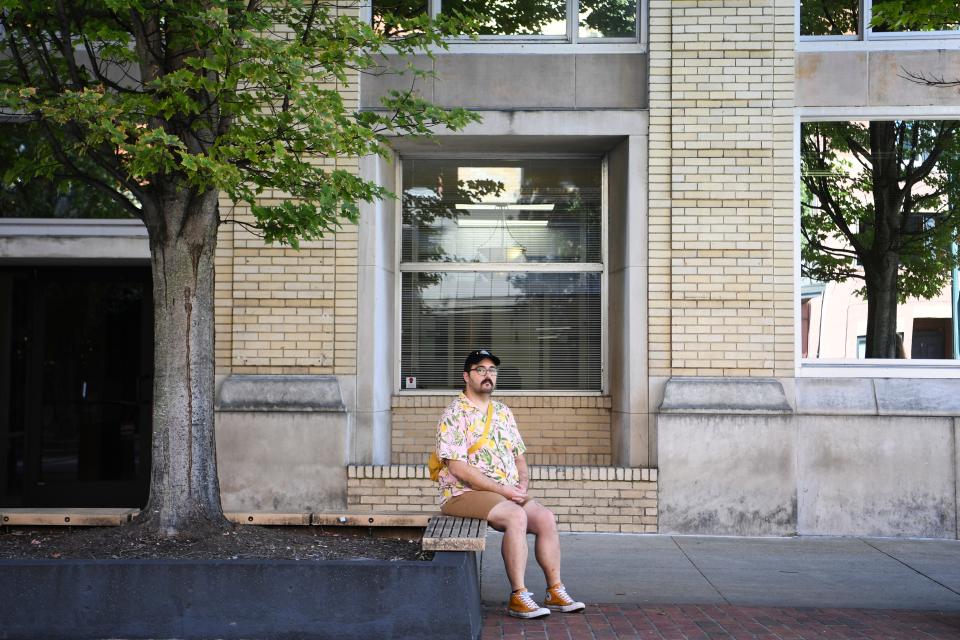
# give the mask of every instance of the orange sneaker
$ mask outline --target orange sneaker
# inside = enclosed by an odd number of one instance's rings
[[[563,612],[575,612],[585,609],[584,603],[573,600],[566,591],[565,586],[561,583],[559,583],[547,589],[544,604],[548,609]]]
[[[512,592],[507,612],[510,616],[527,619],[536,618],[549,615],[551,610],[540,606],[534,601],[531,592],[524,590]]]

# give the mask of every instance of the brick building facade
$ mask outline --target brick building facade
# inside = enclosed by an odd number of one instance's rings
[[[451,354],[430,363],[414,362],[417,343],[442,344],[433,330],[414,327],[425,292],[411,274],[449,272],[472,283],[560,273],[583,282],[567,333],[559,333],[556,309],[530,311],[563,342],[581,346],[579,351],[549,351],[553,370],[580,369],[594,376],[505,389],[498,395],[513,408],[529,449],[534,492],[556,507],[562,530],[741,534],[856,534],[957,536],[957,370],[953,363],[807,362],[799,353],[799,136],[803,121],[960,117],[960,96],[946,89],[905,84],[890,77],[906,64],[960,78],[960,41],[952,28],[931,34],[873,34],[863,21],[851,35],[801,34],[801,3],[790,0],[650,0],[639,3],[634,31],[603,39],[577,23],[544,37],[485,37],[415,61],[436,75],[416,80],[416,90],[439,105],[471,107],[484,118],[461,133],[439,132],[434,141],[396,140],[393,158],[339,159],[340,163],[402,195],[412,193],[418,167],[443,164],[465,176],[485,163],[504,174],[553,176],[572,158],[592,165],[601,178],[596,221],[583,223],[583,237],[598,236],[598,253],[575,264],[524,266],[509,258],[465,259],[455,267],[409,256],[404,198],[363,206],[360,223],[298,250],[265,245],[238,225],[222,225],[217,254],[216,361],[218,388],[217,439],[224,509],[280,511],[433,511],[437,496],[423,469],[437,418],[456,388],[447,383],[415,384],[441,375],[470,348],[488,346],[505,360],[526,358],[535,333],[505,340],[502,326],[463,329],[455,299],[445,298]],[[91,226],[66,234],[56,225],[0,221],[0,257],[7,261],[114,260],[121,249],[140,262],[148,255],[142,231]],[[410,86],[409,78],[387,74],[358,78],[341,92],[360,109],[376,109],[385,91]],[[498,224],[521,246],[519,216]],[[491,293],[491,307],[513,314],[516,310]],[[249,215],[224,203],[224,217]],[[532,381],[534,364],[519,373]]]

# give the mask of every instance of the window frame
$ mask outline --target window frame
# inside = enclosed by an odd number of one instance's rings
[[[609,359],[608,347],[609,335],[608,319],[609,291],[608,222],[609,209],[608,154],[544,153],[457,153],[422,154],[413,153],[396,156],[395,171],[396,197],[394,201],[395,222],[394,227],[394,360],[393,393],[403,395],[448,395],[458,392],[461,388],[441,389],[407,389],[403,387],[402,356],[403,274],[413,272],[528,272],[600,273],[600,388],[595,390],[547,390],[527,389],[504,392],[512,396],[603,396],[609,393],[608,367]],[[403,262],[402,257],[403,202],[403,165],[406,160],[556,160],[585,158],[599,160],[601,172],[601,229],[600,263],[506,263],[500,262],[468,263]]]
[[[800,153],[801,125],[806,122],[890,120],[960,120],[960,105],[945,107],[919,107],[913,108],[891,107],[867,108],[846,107],[834,108],[801,108],[795,110],[793,139],[794,177],[794,258],[794,368],[795,377],[814,378],[820,377],[899,378],[960,378],[960,360],[928,359],[852,359],[802,358],[801,229],[801,160]]]
[[[451,38],[447,42],[454,47],[461,45],[467,48],[476,48],[485,44],[520,45],[586,46],[599,48],[605,45],[615,45],[619,47],[626,45],[641,45],[647,42],[648,33],[646,20],[648,0],[637,0],[637,9],[635,19],[635,37],[615,37],[607,38],[599,37],[583,38],[579,36],[579,0],[566,0],[566,32],[563,36],[555,35],[480,35],[477,40],[466,37]],[[433,20],[442,10],[442,0],[426,0],[428,4],[428,12]],[[372,23],[372,3],[365,3],[362,9],[361,18],[368,23]],[[435,52],[444,52],[442,48]]]
[[[869,26],[872,19],[872,8],[873,0],[859,0],[859,17],[857,35],[804,35],[800,33],[802,0],[795,0],[795,39],[798,44],[798,50],[844,49],[853,47],[860,48],[871,45],[889,49],[891,45],[899,41],[906,45],[902,48],[916,49],[921,48],[941,48],[939,40],[960,38],[960,30],[875,32]]]

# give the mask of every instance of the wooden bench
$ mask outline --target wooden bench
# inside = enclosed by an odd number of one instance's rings
[[[463,518],[448,516],[435,516],[430,518],[422,539],[422,548],[427,551],[483,551],[485,547],[485,540],[487,525],[486,521],[470,518]]]
[[[131,508],[2,508],[0,512],[0,524],[5,525],[30,526],[118,526],[128,522],[139,513],[139,509]]]

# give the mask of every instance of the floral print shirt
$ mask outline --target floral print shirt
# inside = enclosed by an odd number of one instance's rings
[[[437,425],[437,454],[441,459],[465,461],[477,468],[488,477],[504,485],[519,485],[519,475],[515,459],[527,450],[518,431],[515,419],[511,411],[505,404],[491,399],[494,409],[487,443],[468,457],[468,449],[482,437],[485,427],[486,411],[479,410],[462,392],[444,411]],[[457,479],[444,464],[439,476],[440,497],[441,505],[451,498],[472,490]]]

